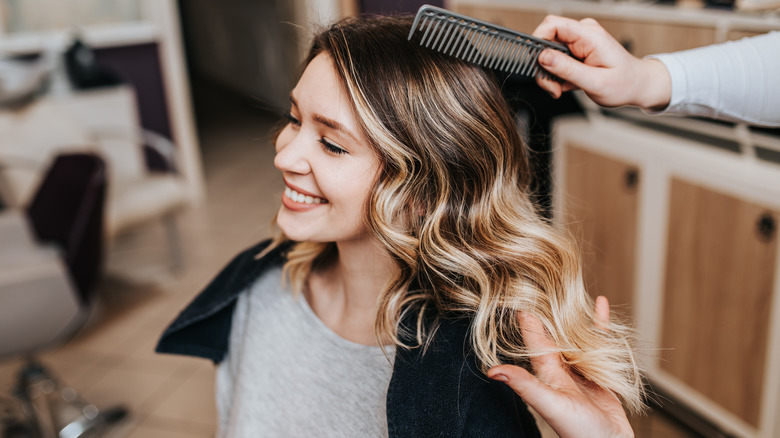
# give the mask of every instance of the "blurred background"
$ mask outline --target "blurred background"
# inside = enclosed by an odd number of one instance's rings
[[[504,0],[411,1],[407,0],[0,0],[0,438],[29,436],[186,437],[215,436],[214,365],[207,361],[154,354],[154,345],[167,324],[237,252],[269,236],[283,185],[273,165],[272,131],[279,124],[312,34],[334,20],[359,14],[410,13],[426,2],[528,33],[548,14],[596,18],[636,56],[685,49],[780,29],[776,0],[686,0],[653,2]],[[780,436],[780,299],[780,263],[776,234],[780,196],[780,137],[775,131],[684,118],[650,117],[638,111],[594,109],[587,101],[571,95],[554,102],[527,79],[511,77],[503,85],[530,148],[535,175],[533,189],[541,213],[559,225],[573,228],[583,241],[586,280],[593,295],[608,295],[618,313],[635,324],[652,393],[650,415],[632,419],[639,437]]]

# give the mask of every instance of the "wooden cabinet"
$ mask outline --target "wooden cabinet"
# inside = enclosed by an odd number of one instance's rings
[[[776,16],[739,14],[722,10],[679,8],[644,4],[637,2],[596,2],[561,0],[556,1],[526,0],[521,2],[508,0],[450,0],[445,2],[445,6],[460,13],[530,34],[539,25],[546,15],[553,14],[575,19],[594,18],[612,35],[635,55],[640,57],[652,54],[683,50],[764,33],[780,28],[780,20]]]
[[[732,29],[728,31],[727,40],[732,41],[738,40],[743,38],[756,36],[762,33],[758,32],[747,30],[736,29]]]
[[[590,151],[573,142],[569,146],[566,167],[566,224],[573,229],[582,243],[582,252],[586,255],[584,259],[583,274],[588,291],[594,296],[605,295],[617,312],[629,311],[633,306],[634,277],[638,190],[641,179],[637,166]],[[606,222],[600,218],[612,218]]]
[[[495,24],[530,34],[540,24],[547,14],[542,11],[530,11],[526,9],[520,8],[495,7],[490,5],[486,5],[463,3],[459,3],[452,9],[465,15],[483,20]]]
[[[678,131],[673,135],[631,122],[611,117],[589,121],[578,117],[559,121],[555,127],[556,219],[563,225],[576,226],[583,240],[585,276],[590,290],[624,306],[625,314],[635,319],[646,373],[654,385],[726,432],[743,437],[780,437],[780,270],[780,251],[777,234],[780,217],[780,163],[760,161],[688,138]]]
[[[691,49],[714,43],[716,39],[716,28],[707,26],[644,21],[635,19],[622,19],[599,17],[597,19],[602,26],[635,56],[641,57],[654,54]],[[573,18],[586,18],[574,16]]]
[[[762,395],[765,385],[763,369],[767,356],[767,345],[777,251],[776,225],[778,214],[770,208],[745,201],[674,177],[671,184],[666,260],[662,333],[661,368],[752,425],[758,427]]]

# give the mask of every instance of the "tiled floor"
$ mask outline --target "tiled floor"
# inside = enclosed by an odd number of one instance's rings
[[[161,224],[153,224],[123,236],[111,246],[105,275],[100,286],[99,305],[93,317],[77,336],[61,348],[42,354],[41,358],[65,381],[77,388],[88,401],[103,407],[124,403],[132,414],[109,434],[109,438],[206,438],[214,436],[216,421],[213,393],[214,366],[206,360],[154,354],[155,341],[173,317],[235,253],[270,234],[269,225],[277,207],[283,184],[272,164],[273,154],[269,131],[276,118],[243,102],[235,101],[202,91],[197,94],[199,131],[207,186],[207,203],[183,212],[178,220],[185,254],[185,268],[174,275],[169,269],[164,230]],[[637,437],[687,437],[659,417],[651,416],[636,420]],[[0,361],[0,389],[8,386],[20,364],[19,360]]]

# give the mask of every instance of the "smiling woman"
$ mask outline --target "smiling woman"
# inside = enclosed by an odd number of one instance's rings
[[[379,172],[379,158],[360,129],[348,96],[341,85],[330,56],[323,53],[311,60],[291,95],[291,109],[288,115],[289,122],[277,137],[275,165],[282,173],[287,189],[282,197],[282,206],[276,220],[277,224],[287,237],[296,241],[329,242],[345,241],[367,236],[367,228],[364,220],[366,200]]]
[[[540,436],[524,399],[549,418],[562,436],[632,436],[620,400],[631,410],[641,409],[642,386],[626,328],[608,321],[608,310],[601,300],[594,319],[594,304],[583,288],[576,242],[538,217],[528,195],[529,167],[525,148],[493,74],[406,41],[411,19],[379,17],[341,21],[316,37],[299,81],[292,91],[288,123],[277,137],[275,162],[287,186],[277,218],[278,236],[242,252],[171,325],[159,344],[158,350],[207,357],[219,363],[217,389],[221,436],[409,436]],[[550,404],[549,392],[566,399],[563,405]],[[516,367],[534,368],[543,383]],[[499,381],[506,381],[524,397],[520,399]],[[530,383],[534,392],[517,383]]]

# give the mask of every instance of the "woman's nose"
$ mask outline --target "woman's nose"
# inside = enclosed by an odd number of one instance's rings
[[[300,132],[287,128],[277,137],[276,149],[276,154],[274,160],[275,167],[281,171],[300,174],[308,174],[311,170],[306,151],[306,145]]]

